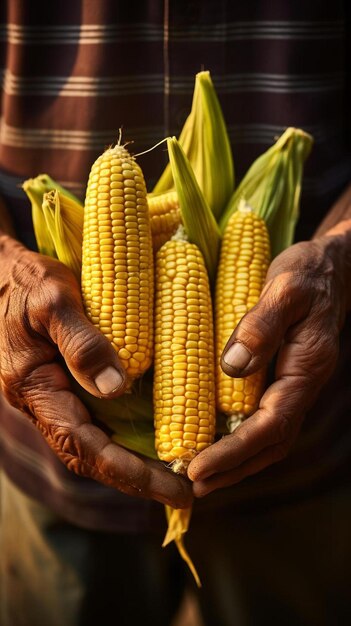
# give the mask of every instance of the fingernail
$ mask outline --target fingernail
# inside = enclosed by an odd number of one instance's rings
[[[233,368],[237,370],[242,370],[247,366],[251,359],[251,353],[247,350],[245,346],[239,342],[234,342],[223,356],[223,361],[228,365]]]
[[[95,379],[95,384],[99,391],[103,394],[109,394],[119,388],[122,384],[122,377],[120,373],[116,369],[111,366],[109,366],[101,372]]]

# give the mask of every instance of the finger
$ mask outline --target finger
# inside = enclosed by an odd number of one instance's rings
[[[211,476],[207,479],[195,481],[193,485],[193,490],[194,496],[200,498],[205,496],[215,490],[231,486],[240,482],[244,479],[261,471],[271,465],[281,460],[285,457],[287,451],[284,445],[274,445],[266,448],[255,456],[249,459],[234,469]]]
[[[50,446],[66,466],[77,474],[97,480],[106,485],[113,487],[126,494],[142,498],[153,499],[176,508],[183,508],[190,505],[192,500],[191,486],[186,479],[176,475],[162,464],[133,453],[114,443],[105,433],[92,423],[89,413],[81,402],[70,390],[68,380],[63,371],[56,362],[37,367],[24,382],[22,393],[23,403],[22,409],[31,415],[33,420],[46,438]]]
[[[242,319],[229,339],[222,353],[221,364],[223,371],[230,376],[246,376],[260,369],[268,364],[277,351],[289,327],[299,320],[305,317],[310,307],[309,299],[302,296],[302,291],[291,284],[282,276],[277,277],[266,285],[259,301]]]
[[[49,331],[73,376],[83,388],[96,396],[114,397],[120,395],[124,392],[127,382],[126,373],[119,360],[116,351],[106,337],[92,324],[78,307],[72,305],[64,309],[64,314],[53,315],[50,321]]]
[[[259,455],[262,451],[269,447],[283,448],[292,438],[292,427],[289,418],[281,411],[274,411],[270,405],[267,391],[262,399],[260,407],[256,413],[246,420],[242,424],[234,433],[225,436],[220,440],[207,448],[194,458],[188,466],[188,477],[193,481],[203,481],[209,478],[240,467],[250,459]],[[271,385],[270,390],[274,396],[281,395],[278,388],[281,381]]]
[[[297,326],[290,333],[289,341],[283,345],[279,352],[276,373],[278,378],[266,391],[262,397],[258,411],[244,422],[234,433],[225,437],[200,453],[189,465],[188,476],[193,481],[202,481],[213,475],[234,470],[266,449],[275,446],[278,458],[282,450],[287,451],[298,434],[305,413],[312,405],[322,386],[332,371],[337,358],[337,340],[317,325],[311,327],[311,319]]]

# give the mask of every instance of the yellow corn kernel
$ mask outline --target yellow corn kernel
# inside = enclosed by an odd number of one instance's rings
[[[87,187],[84,211],[82,258],[82,296],[87,315],[112,343],[130,379],[139,378],[151,364],[153,349],[153,314],[154,274],[151,229],[147,201],[147,194],[143,171],[123,145],[118,145],[106,150],[92,165]]]
[[[251,415],[257,408],[262,393],[265,380],[265,371],[260,371],[244,379],[230,377],[223,372],[220,363],[222,352],[233,331],[243,317],[257,302],[263,287],[270,260],[270,244],[268,231],[265,223],[246,203],[242,202],[227,224],[223,237],[218,268],[215,293],[216,372],[217,409],[228,416],[228,423],[231,430],[240,424],[241,420]]]
[[[164,244],[157,254],[156,261],[155,355],[154,370],[154,404],[155,444],[158,456],[161,460],[171,464],[174,471],[183,471],[191,459],[201,450],[213,443],[215,434],[214,336],[211,297],[208,277],[202,254],[196,245],[180,239],[172,239]],[[182,327],[185,335],[179,343],[175,331],[170,337],[170,341],[165,341],[165,326],[171,323],[171,329],[175,328],[178,311],[185,321]],[[196,316],[199,341],[189,341],[190,311]],[[184,285],[179,285],[176,279],[181,267],[186,280]],[[203,406],[205,407],[206,424],[199,426]],[[199,277],[191,278],[191,268],[196,269]],[[176,272],[170,274],[168,270],[171,265]]]
[[[148,193],[148,201],[154,252],[157,252],[164,243],[169,240],[176,231],[181,222],[181,213],[178,200],[177,192],[173,190],[159,194]]]

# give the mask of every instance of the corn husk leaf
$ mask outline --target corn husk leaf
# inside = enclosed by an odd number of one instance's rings
[[[37,196],[39,203],[44,194],[55,189],[59,190],[62,194],[74,201],[76,203],[82,205],[80,201],[74,194],[64,187],[59,183],[48,175],[49,174],[43,173],[45,174],[40,174],[33,178],[29,178],[22,183],[22,187],[29,197],[30,194]]]
[[[161,547],[165,547],[174,540],[179,553],[188,566],[193,576],[198,587],[201,588],[201,582],[196,569],[184,545],[184,536],[189,528],[192,511],[192,506],[185,509],[175,509],[168,505],[165,505],[165,509],[168,525],[166,534]]]
[[[139,388],[114,399],[108,399],[98,398],[89,393],[78,384],[70,373],[68,373],[72,387],[76,393],[88,409],[94,414],[99,414],[104,422],[111,427],[115,419],[122,421],[128,421],[132,422],[136,420],[147,421],[153,424],[153,408],[152,385],[152,379],[146,376],[139,383]]]
[[[287,247],[293,243],[296,225],[299,217],[299,206],[304,163],[309,154],[313,144],[313,139],[311,135],[300,129],[289,127],[268,150],[255,160],[233,194],[224,213],[220,222],[221,233],[223,232],[230,217],[238,208],[240,201],[245,200],[266,222],[270,236],[273,258]]]
[[[42,205],[44,194],[56,189],[61,193],[63,197],[69,199],[76,205],[82,207],[82,203],[69,191],[45,173],[32,178],[27,179],[22,183],[22,187],[31,203],[32,213],[32,220],[34,232],[39,252],[54,258],[58,258],[51,232],[48,228],[46,220],[42,210]]]
[[[158,458],[155,449],[155,440],[153,424],[148,421],[141,421],[141,420],[130,422],[114,419],[111,423],[111,428],[113,431],[111,438],[113,441],[122,446],[137,453],[152,459],[157,460]],[[99,419],[104,418],[98,414],[95,416]]]
[[[220,243],[220,234],[218,226],[213,214],[197,182],[190,163],[176,138],[172,137],[167,139],[167,145],[169,153],[171,167],[179,202],[182,218],[183,225],[189,241],[197,245],[203,255],[211,283],[214,284],[217,266]]]
[[[35,186],[31,186],[28,184],[25,188],[24,184],[23,186],[31,202],[32,210],[32,222],[36,241],[38,249],[41,254],[49,256],[53,258],[57,258],[55,247],[50,231],[47,226],[45,215],[43,213],[42,208],[43,192]]]
[[[82,255],[83,207],[64,195],[57,190],[53,190],[44,194],[42,206],[42,211],[46,221],[47,229],[50,234],[54,245],[57,258],[68,267],[75,275],[80,282]]]
[[[234,189],[234,163],[228,134],[221,106],[209,71],[202,71],[196,74],[192,105],[190,113],[186,120],[178,140],[193,169],[197,181],[214,215],[218,220]],[[158,193],[171,189],[175,184],[170,163],[169,162],[152,192]]]

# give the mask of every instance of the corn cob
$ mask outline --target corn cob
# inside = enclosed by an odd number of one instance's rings
[[[313,143],[313,137],[299,128],[289,127],[276,141],[273,145],[256,159],[252,164],[233,193],[220,220],[220,228],[223,232],[231,216],[237,209],[243,197],[259,216],[264,219],[269,231],[272,258],[293,243],[296,225],[299,217],[301,185],[303,175],[304,163],[310,153]]]
[[[130,383],[145,372],[151,364],[153,348],[153,256],[150,221],[148,210],[146,186],[142,170],[122,144],[108,149],[93,163],[89,177],[85,201],[82,258],[82,294],[86,313],[96,327],[111,341],[128,376]]]
[[[158,194],[149,193],[147,196],[151,223],[151,228],[154,253],[156,253],[165,242],[169,240],[176,231],[181,222],[181,216],[178,199],[177,192],[175,190]]]
[[[223,372],[220,363],[222,351],[233,331],[242,318],[257,302],[262,290],[270,260],[270,245],[268,232],[264,220],[256,215],[249,205],[242,201],[238,209],[231,217],[224,232],[218,268],[215,296],[216,375],[217,401],[217,408],[227,416],[228,429],[232,432],[241,422],[245,418],[249,416],[256,410],[261,396],[265,378],[265,371],[260,371],[243,379],[230,377]]]
[[[154,366],[154,403],[155,445],[159,459],[170,464],[173,471],[185,474],[191,458],[213,443],[215,435],[214,335],[209,280],[202,254],[196,245],[185,240],[181,226],[174,237],[163,245],[156,257],[155,361]],[[163,546],[174,540],[182,556],[188,564],[198,584],[200,584],[196,571],[183,546],[182,537],[188,528],[192,509],[181,510],[166,508],[169,525]]]
[[[160,459],[169,463],[174,463],[178,471],[186,468],[187,463],[198,453],[213,442],[215,430],[214,354],[211,299],[207,274],[202,256],[195,244],[179,240],[171,240],[165,244],[158,253],[156,267],[156,301],[155,326],[156,342],[154,372],[155,428],[156,448]]]

